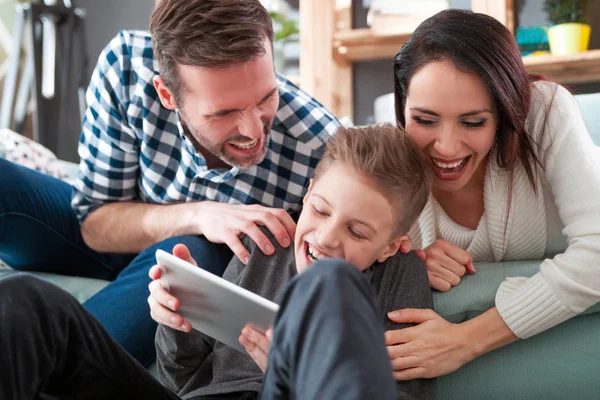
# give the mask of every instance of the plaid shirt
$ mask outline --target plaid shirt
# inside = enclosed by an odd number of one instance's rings
[[[149,32],[123,31],[108,44],[101,54],[87,92],[88,108],[83,121],[83,128],[79,143],[80,169],[78,178],[74,185],[72,205],[81,222],[96,208],[110,202],[121,201],[138,201],[163,204],[207,200],[229,203],[248,204],[260,204],[285,209],[290,212],[299,210],[310,177],[324,150],[324,144],[340,123],[320,104],[283,77],[277,76],[280,103],[272,125],[269,151],[261,163],[250,168],[208,169],[204,158],[185,135],[177,112],[166,109],[161,104],[152,82],[159,70],[153,55]]]

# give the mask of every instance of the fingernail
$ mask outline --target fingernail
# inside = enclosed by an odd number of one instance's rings
[[[283,241],[283,245],[284,247],[288,247],[290,244],[290,239],[286,238]]]
[[[273,252],[274,249],[273,248],[271,245],[266,245],[265,248],[266,252],[269,253]]]
[[[176,316],[172,316],[171,315],[170,320],[173,324],[177,324],[179,322],[179,318]]]
[[[476,273],[476,270],[473,263],[472,262],[467,264],[467,268],[468,268],[470,273],[472,274]]]
[[[174,300],[169,300],[168,302],[168,306],[172,309],[174,308],[175,304]]]
[[[243,259],[244,264],[247,264],[249,261],[249,256],[245,256]]]
[[[268,331],[267,329],[266,336],[270,341],[272,338],[272,331],[270,328]]]
[[[393,311],[388,313],[388,318],[392,319],[397,318],[399,318],[400,314],[398,311]]]

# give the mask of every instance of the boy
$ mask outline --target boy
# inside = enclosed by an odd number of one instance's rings
[[[236,259],[230,263],[223,277],[268,299],[278,301],[288,281],[321,258],[335,258],[348,261],[362,271],[379,295],[381,319],[388,330],[402,328],[385,317],[387,312],[401,308],[432,308],[425,269],[415,255],[395,255],[401,245],[407,238],[406,233],[425,205],[429,192],[429,188],[421,157],[405,134],[389,124],[375,127],[339,129],[337,135],[328,142],[325,155],[318,165],[304,200],[304,207],[297,223],[294,245],[289,248],[278,247],[274,256],[265,257],[248,237],[242,241],[252,254],[246,266]],[[152,294],[149,299],[154,318],[159,324],[157,335],[157,359],[161,381],[184,398],[202,398],[214,395],[235,394],[230,398],[240,398],[243,392],[260,392],[267,363],[269,339],[249,327],[245,328],[239,342],[245,346],[251,358],[191,328],[188,322],[158,305],[173,301],[175,311],[179,302],[161,288],[159,267],[154,267],[149,274],[155,280],[150,286]],[[399,389],[419,398],[428,398],[432,393],[432,382],[415,381],[399,384]],[[184,246],[174,249],[174,254],[194,263]]]
[[[157,382],[115,342],[77,301],[59,289],[31,277],[17,276],[0,281],[0,326],[4,327],[0,365],[0,398],[36,398],[40,393],[81,398],[251,399],[261,394],[261,398],[343,399],[380,398],[432,398],[434,382],[424,380],[399,383],[396,391],[382,329],[399,329],[384,316],[389,311],[405,307],[432,307],[426,271],[416,255],[396,255],[399,248],[408,238],[405,233],[424,207],[429,193],[429,185],[421,155],[403,132],[389,124],[378,127],[343,129],[332,139],[310,185],[297,226],[293,249],[277,248],[274,256],[266,257],[248,237],[243,240],[252,252],[246,267],[235,257],[228,267],[224,277],[269,299],[280,299],[281,308],[276,320],[272,340],[247,327],[240,339],[253,358],[231,349],[196,331],[189,332],[189,323],[178,324],[179,330],[161,325],[157,334],[159,373],[166,388]],[[154,319],[161,322],[166,310],[159,303],[177,302],[156,281],[151,284],[152,294],[149,298]],[[192,261],[186,246],[178,246],[173,250],[177,256]],[[156,280],[160,271],[156,266],[150,273]],[[370,286],[380,295],[377,301]]]

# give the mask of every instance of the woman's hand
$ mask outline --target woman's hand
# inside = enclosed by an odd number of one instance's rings
[[[389,313],[389,318],[393,321],[399,323],[417,323],[418,325],[394,331],[387,331],[385,335],[386,343],[392,364],[395,380],[407,380],[419,378],[432,378],[444,375],[456,370],[476,357],[473,341],[466,333],[461,325],[448,322],[433,311],[428,309],[404,309]]]
[[[468,252],[444,240],[439,239],[423,250],[417,250],[416,254],[424,260],[428,273],[429,281],[431,287],[440,291],[445,292],[458,285],[466,272],[473,274],[476,272],[473,264],[472,255]]]
[[[158,323],[185,332],[191,332],[191,324],[183,319],[184,318],[175,312],[179,309],[180,304],[179,300],[168,292],[164,287],[160,279],[162,272],[161,268],[157,264],[150,269],[149,274],[152,281],[149,285],[150,294],[147,301],[150,307],[151,318]],[[173,248],[173,254],[177,257],[194,265],[197,265],[193,259],[188,249],[185,245],[179,244]]]
[[[272,335],[272,329],[267,330],[265,335],[248,325],[247,324],[243,329],[241,334],[238,340],[241,345],[244,346],[247,352],[262,371],[264,373],[267,367],[268,356]]]

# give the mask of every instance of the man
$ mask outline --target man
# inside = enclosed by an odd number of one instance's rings
[[[0,258],[18,270],[38,270],[115,280],[84,304],[87,309],[97,318],[113,338],[145,366],[155,358],[154,339],[156,324],[151,320],[146,302],[149,269],[153,264],[156,249],[171,250],[176,242],[185,244],[202,267],[220,275],[234,253],[242,261],[250,256],[238,237],[243,233],[253,239],[265,254],[272,254],[275,248],[257,226],[264,225],[284,248],[290,245],[296,225],[287,213],[298,211],[311,174],[324,149],[324,143],[340,123],[318,103],[274,71],[272,49],[272,21],[258,0],[162,0],[152,14],[149,32],[120,32],[101,54],[87,93],[88,109],[84,118],[79,150],[81,159],[79,177],[73,188],[64,183],[0,160],[2,196],[0,203]]]

